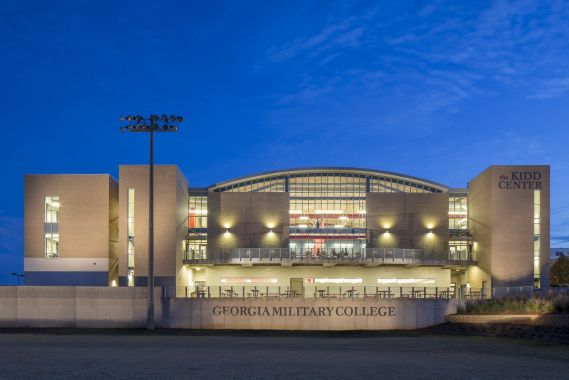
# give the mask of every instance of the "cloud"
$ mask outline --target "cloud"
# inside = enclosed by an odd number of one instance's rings
[[[569,92],[569,75],[568,77],[558,78],[547,80],[541,83],[535,91],[529,95],[529,98],[540,99],[546,99],[558,97],[565,95]]]
[[[325,99],[332,88],[335,94],[350,93],[360,97],[364,94],[369,100],[388,96],[404,100],[410,107],[403,113],[392,107],[384,118],[398,124],[415,124],[414,120],[424,120],[427,124],[431,118],[440,118],[442,114],[455,112],[463,101],[476,96],[492,96],[503,90],[517,93],[528,99],[546,99],[563,96],[569,93],[569,4],[561,2],[538,4],[532,1],[495,1],[487,7],[460,7],[448,2],[440,2],[418,9],[404,9],[413,12],[408,18],[414,21],[407,27],[401,27],[400,9],[374,10],[360,15],[351,10],[352,17],[343,20],[331,11],[326,20],[340,20],[317,25],[312,32],[305,35],[300,30],[291,41],[268,48],[268,60],[275,64],[287,65],[289,74],[293,77],[296,70],[302,71],[301,80],[293,81],[277,104],[298,102],[300,108],[307,99]],[[328,68],[331,61],[338,63],[332,69]]]
[[[320,55],[331,49],[339,49],[349,47],[357,47],[360,43],[360,39],[363,33],[363,27],[354,27],[355,18],[352,17],[346,20],[328,25],[309,36],[296,38],[291,42],[283,45],[285,46],[273,47],[268,50],[269,59],[274,62],[281,62],[295,58],[300,55],[306,53],[314,55]]]

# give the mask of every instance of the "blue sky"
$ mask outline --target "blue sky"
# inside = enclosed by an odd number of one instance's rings
[[[109,173],[116,176],[119,163],[146,163],[148,141],[142,136],[120,134],[118,115],[130,113],[174,113],[186,116],[180,133],[159,136],[156,149],[157,163],[177,163],[196,187],[259,171],[306,166],[354,166],[406,173],[461,188],[490,164],[550,164],[552,169],[552,242],[569,240],[569,157],[567,153],[569,109],[569,3],[562,1],[368,1],[179,1],[5,1],[0,2],[0,71],[3,87],[0,97],[2,115],[0,213],[0,284],[12,281],[8,273],[22,270],[23,178],[24,173]]]

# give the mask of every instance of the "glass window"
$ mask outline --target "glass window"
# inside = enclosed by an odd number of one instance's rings
[[[59,196],[45,196],[45,223],[59,223],[59,211],[60,207]]]
[[[46,233],[45,236],[45,254],[47,258],[55,258],[59,257],[59,233]]]
[[[128,192],[127,201],[127,237],[128,241],[127,246],[127,266],[128,286],[134,286],[135,253],[135,219],[134,221],[135,213],[135,189],[129,187]]]
[[[46,258],[56,258],[60,256],[59,241],[59,219],[60,203],[59,196],[46,196],[44,204],[44,253]]]
[[[541,214],[540,209],[541,209],[540,205],[541,191],[539,190],[534,190],[533,203],[533,235],[534,247],[533,251],[534,269],[534,288],[540,288],[540,273],[541,275],[540,260],[541,246],[540,242],[541,238],[540,227],[541,222],[540,215]]]

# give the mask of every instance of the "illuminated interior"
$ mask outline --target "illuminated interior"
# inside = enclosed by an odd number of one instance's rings
[[[202,190],[190,190],[188,227],[189,233],[187,244],[191,257],[205,257],[207,249],[207,192],[288,192],[290,197],[290,249],[303,255],[352,256],[361,255],[366,246],[366,192],[436,193],[449,191],[446,187],[432,182],[392,173],[358,169],[305,169],[274,172],[237,179],[214,185]],[[460,204],[466,206],[465,196]],[[461,212],[460,220],[466,219]]]

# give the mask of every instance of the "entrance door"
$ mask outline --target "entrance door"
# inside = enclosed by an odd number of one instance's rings
[[[303,278],[291,278],[290,281],[290,287],[292,294],[296,297],[302,297],[304,293],[303,292]]]

